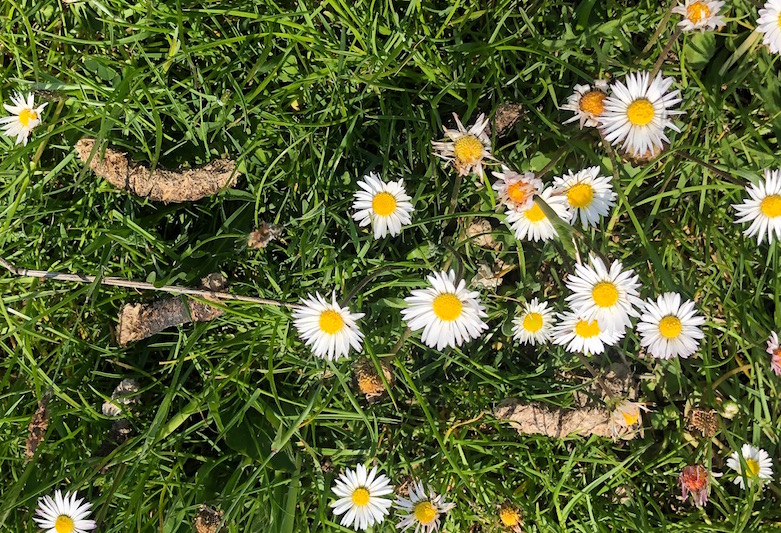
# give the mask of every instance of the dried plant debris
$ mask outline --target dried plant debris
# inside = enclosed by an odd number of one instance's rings
[[[222,529],[220,526],[224,516],[224,511],[216,509],[210,506],[201,504],[193,521],[195,531],[198,533],[217,533]]]
[[[495,113],[494,122],[494,128],[498,136],[501,136],[507,132],[512,126],[516,124],[522,115],[523,108],[521,104],[510,102],[500,104]]]
[[[495,290],[502,284],[504,275],[513,269],[497,257],[492,268],[485,260],[478,263],[478,270],[471,282],[472,286]]]
[[[697,430],[706,438],[712,438],[718,432],[720,425],[719,416],[716,410],[699,408],[695,408],[689,413],[688,420],[688,426],[690,430]]]
[[[104,402],[102,409],[103,414],[107,416],[118,416],[124,412],[127,412],[133,406],[139,403],[139,399],[137,395],[139,387],[136,381],[132,379],[123,379],[115,389],[111,396],[111,400]]]
[[[176,170],[155,169],[151,171],[146,165],[129,160],[127,154],[108,147],[102,157],[100,148],[95,149],[95,138],[81,138],[76,145],[76,150],[82,162],[87,163],[95,173],[116,187],[130,192],[138,196],[167,203],[176,203],[194,201],[219,193],[224,189],[235,185],[238,177],[233,159],[216,160],[196,168]]]
[[[133,433],[133,429],[130,422],[125,418],[119,418],[114,421],[108,433],[107,437],[96,452],[96,456],[101,457],[105,457],[112,453],[115,449],[129,440]],[[110,468],[107,466],[102,469],[104,473]]]
[[[372,401],[381,397],[386,391],[385,384],[371,361],[366,358],[360,358],[354,363],[353,368],[354,376],[357,388],[364,394],[367,400]],[[391,386],[393,385],[395,378],[387,362],[381,360],[380,365],[386,382]]]
[[[26,440],[26,448],[25,448],[26,462],[32,459],[37,449],[43,440],[49,424],[50,414],[48,407],[52,392],[49,388],[38,402],[38,407],[31,420],[28,427],[28,436]]]
[[[284,232],[284,228],[282,225],[264,222],[249,235],[247,243],[248,247],[255,249],[263,249],[270,243],[275,240],[280,239]]]
[[[480,247],[491,249],[497,251],[502,249],[502,243],[495,241],[492,234],[493,228],[489,220],[482,218],[475,218],[468,226],[466,229],[466,236],[471,239],[473,244]]]
[[[130,343],[150,337],[168,328],[192,322],[203,322],[210,321],[224,314],[224,310],[210,305],[187,298],[175,296],[176,297],[165,297],[151,303],[135,304],[126,304],[121,310],[118,317],[117,338],[120,345],[125,346]]]

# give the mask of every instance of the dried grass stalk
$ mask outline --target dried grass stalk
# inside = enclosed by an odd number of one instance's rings
[[[224,314],[224,310],[196,301],[180,297],[166,297],[150,303],[125,304],[119,314],[117,332],[117,338],[120,345],[125,346],[130,343],[150,337],[170,327],[193,322],[203,322],[210,321]]]

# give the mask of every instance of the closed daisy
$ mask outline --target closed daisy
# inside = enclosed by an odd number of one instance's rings
[[[749,485],[760,484],[765,480],[772,479],[773,475],[772,469],[773,463],[771,458],[765,450],[757,448],[749,444],[744,444],[741,448],[740,452],[734,451],[727,460],[727,466],[737,472],[738,476],[734,480],[734,484],[739,485],[743,490],[746,486],[744,476]],[[745,470],[741,462],[741,456],[745,465]]]
[[[411,222],[411,214],[414,209],[410,202],[411,197],[407,195],[402,181],[384,183],[378,175],[372,172],[364,177],[358,184],[361,189],[354,194],[355,200],[352,207],[356,210],[352,217],[363,227],[372,224],[374,232],[374,238],[379,239],[388,235],[395,236],[399,234],[403,226]]]
[[[649,72],[627,74],[626,84],[618,81],[613,84],[611,94],[605,101],[605,110],[600,117],[601,127],[607,141],[614,145],[621,143],[624,150],[634,156],[642,156],[664,148],[664,142],[670,143],[665,133],[665,127],[680,132],[679,128],[672,122],[671,117],[684,113],[671,108],[681,102],[678,90],[668,92],[674,80],[670,78],[663,78],[660,73],[654,80],[650,80]]]
[[[342,526],[351,527],[357,531],[366,529],[376,524],[382,523],[387,515],[392,504],[392,500],[386,497],[394,491],[389,479],[383,474],[378,476],[376,467],[367,473],[367,469],[365,465],[359,463],[354,471],[348,468],[345,473],[341,474],[332,490],[340,498],[330,504],[336,516],[343,515],[340,522]]]
[[[689,494],[691,494],[695,506],[700,507],[704,506],[707,502],[710,488],[710,472],[701,464],[685,466],[680,473],[678,483],[682,490],[682,500],[686,500]]]
[[[11,97],[12,105],[6,104],[2,105],[11,115],[6,117],[0,118],[0,127],[5,135],[12,137],[16,137],[15,144],[21,144],[26,145],[30,134],[34,128],[40,124],[42,112],[48,103],[44,103],[37,107],[34,104],[34,94],[28,93],[25,99],[22,93],[16,93]]]
[[[609,331],[600,327],[600,323],[595,319],[587,319],[581,314],[574,312],[566,312],[557,316],[557,324],[553,327],[551,335],[552,341],[556,344],[566,346],[566,350],[570,352],[578,352],[588,355],[604,353],[605,346],[613,345],[620,341],[624,333],[620,331]]]
[[[757,185],[749,184],[746,189],[750,198],[745,200],[742,204],[733,205],[739,216],[735,223],[751,222],[750,227],[743,232],[748,237],[756,235],[760,245],[766,237],[770,244],[777,239],[781,239],[781,170],[765,170],[764,175],[765,180],[760,180]]]
[[[493,184],[493,188],[497,193],[499,198],[499,202],[511,209],[519,211],[527,210],[532,207],[535,194],[539,194],[543,187],[542,181],[534,177],[534,173],[528,172],[520,174],[503,165],[502,172],[493,171],[493,175],[499,180]]]
[[[781,0],[769,0],[759,12],[759,18],[757,21],[757,27],[756,31],[763,34],[763,43],[768,46],[771,52],[781,55]]]
[[[332,298],[333,302],[329,303],[317,292],[314,296],[308,295],[307,299],[302,301],[303,307],[295,310],[293,316],[295,325],[300,335],[316,356],[329,360],[333,360],[347,355],[351,346],[360,354],[363,336],[357,325],[356,321],[363,317],[364,313],[351,313],[347,307],[342,307],[337,303],[335,293]]]
[[[656,302],[648,300],[645,304],[644,311],[637,325],[637,330],[641,338],[641,345],[647,348],[648,353],[656,358],[665,359],[676,357],[687,358],[696,352],[699,346],[699,341],[705,336],[700,328],[706,320],[698,314],[693,301],[689,300],[681,303],[681,296],[676,293],[665,293],[657,298]]]
[[[543,344],[549,340],[554,323],[553,316],[553,311],[548,306],[547,302],[540,303],[536,297],[526,303],[521,314],[513,319],[513,333],[516,340],[523,344]]]
[[[87,519],[91,512],[92,504],[81,498],[77,499],[77,494],[68,492],[63,496],[60,490],[56,490],[54,497],[46,496],[39,500],[36,515],[33,519],[45,533],[84,533],[97,527],[95,521]]]
[[[603,329],[623,332],[625,328],[631,324],[630,317],[639,316],[636,307],[643,303],[638,296],[639,280],[632,269],[624,270],[621,263],[616,260],[608,268],[599,257],[591,257],[591,266],[579,264],[575,266],[575,273],[567,277],[566,285],[574,293],[566,298],[571,307],[589,320],[598,320]]]
[[[468,130],[464,127],[458,116],[454,113],[457,129],[444,128],[445,134],[450,141],[431,141],[436,155],[447,161],[452,163],[460,175],[468,175],[471,171],[482,176],[483,172],[482,164],[485,159],[492,159],[490,140],[485,131],[489,121],[484,114],[480,114],[474,124]]]
[[[599,124],[599,118],[602,114],[604,110],[604,102],[608,95],[608,83],[603,80],[595,80],[593,86],[586,84],[578,84],[574,86],[574,92],[567,98],[567,102],[561,106],[561,109],[572,111],[576,114],[564,122],[564,124],[579,121],[579,126],[581,130],[584,126],[591,127],[597,127]]]
[[[629,400],[622,400],[615,406],[611,412],[610,424],[614,441],[622,434],[628,431],[642,427],[642,418],[641,411],[646,411],[648,410],[643,403]]]
[[[507,217],[506,221],[514,233],[515,237],[520,240],[546,241],[558,235],[554,226],[535,199],[532,205],[529,209],[519,211],[510,208],[505,213]],[[571,217],[567,207],[566,199],[561,196],[554,196],[552,188],[547,188],[538,195],[561,219],[569,221]]]
[[[483,330],[488,328],[481,318],[487,316],[479,300],[479,292],[467,291],[465,280],[460,280],[456,285],[456,276],[454,271],[434,273],[427,278],[431,286],[425,289],[413,290],[410,296],[405,299],[408,307],[401,312],[411,331],[423,330],[420,340],[430,347],[435,347],[440,350],[447,346],[454,347],[459,346],[464,342],[480,336]]]
[[[779,345],[779,339],[776,332],[772,332],[767,342],[767,353],[771,355],[771,370],[777,375],[781,375],[781,348]]]
[[[502,526],[507,530],[513,531],[515,533],[521,533],[522,516],[520,511],[521,510],[514,506],[509,504],[503,504],[499,509],[499,520]]]
[[[579,217],[583,227],[597,225],[601,218],[609,214],[610,210],[615,203],[616,194],[613,190],[610,177],[600,176],[600,167],[596,166],[587,168],[576,173],[570,171],[565,175],[554,179],[553,186],[555,194],[563,194],[567,201],[571,215],[570,223],[574,224]]]
[[[724,20],[719,16],[719,12],[724,5],[724,1],[702,0],[686,0],[683,5],[679,4],[671,12],[684,16],[683,20],[678,24],[681,29],[685,31],[690,31],[699,30],[704,33],[707,30],[713,30],[719,28],[725,24]]]
[[[427,492],[422,482],[414,481],[409,491],[409,498],[399,497],[394,505],[405,514],[395,526],[399,529],[406,530],[414,527],[415,533],[431,533],[437,531],[440,525],[440,515],[450,511],[456,504],[443,501],[442,495],[437,495],[430,487]]]

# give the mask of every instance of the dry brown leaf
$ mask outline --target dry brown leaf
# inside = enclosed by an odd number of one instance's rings
[[[250,248],[259,249],[265,248],[269,243],[281,237],[284,231],[284,227],[281,225],[264,222],[249,235],[247,244]]]
[[[28,426],[28,435],[26,441],[25,453],[27,462],[32,459],[37,449],[43,440],[49,424],[50,414],[48,407],[52,392],[49,388],[38,402],[38,407]]]

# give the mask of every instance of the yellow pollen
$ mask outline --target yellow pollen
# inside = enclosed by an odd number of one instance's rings
[[[776,194],[774,195],[770,195],[763,199],[760,205],[760,209],[762,213],[766,216],[770,218],[775,218],[781,215],[781,195]]]
[[[667,315],[659,323],[659,331],[662,336],[668,339],[676,338],[682,332],[682,325],[680,319],[674,315]]]
[[[594,189],[590,184],[584,183],[578,183],[567,190],[567,198],[570,204],[574,208],[583,208],[589,206],[594,196]]]
[[[380,192],[373,197],[372,204],[372,208],[375,213],[380,216],[386,217],[392,214],[396,210],[397,202],[395,198],[391,193],[385,192]]]
[[[500,519],[503,525],[508,527],[512,527],[518,525],[520,521],[520,517],[519,512],[514,509],[510,507],[502,507],[500,510]]]
[[[628,107],[626,112],[628,120],[635,126],[644,126],[650,123],[653,119],[655,115],[655,110],[653,104],[645,98],[636,100],[631,104]]]
[[[710,17],[710,10],[705,3],[699,1],[694,3],[687,7],[687,17],[691,23],[696,24]]]
[[[746,464],[749,472],[748,472],[751,477],[756,477],[759,475],[760,467],[759,462],[754,459],[746,459]]]
[[[57,517],[54,528],[57,533],[71,533],[75,530],[75,526],[74,522],[72,518],[66,515],[61,515]]]
[[[437,295],[433,302],[433,313],[440,319],[448,322],[456,320],[461,314],[463,307],[463,305],[457,296],[451,293]]]
[[[529,197],[532,192],[532,187],[524,182],[518,181],[508,186],[507,190],[507,194],[510,199],[515,202],[521,204],[525,202]]]
[[[539,206],[537,202],[534,202],[533,206],[524,212],[526,219],[533,223],[537,223],[541,221],[546,219],[546,215]]]
[[[592,90],[582,96],[579,102],[579,106],[581,111],[591,114],[593,116],[600,116],[604,109],[603,102],[607,95],[603,92],[598,90]]]
[[[333,335],[341,331],[344,325],[344,321],[340,314],[333,310],[327,310],[321,313],[319,321],[319,327],[324,333]]]
[[[436,518],[438,513],[435,507],[428,501],[421,501],[414,506],[414,515],[417,520],[422,524],[429,524],[433,522]]]
[[[353,492],[352,496],[352,500],[353,504],[360,507],[364,506],[368,504],[370,500],[370,493],[366,488],[360,487]]]
[[[620,411],[626,425],[631,426],[637,423],[639,419],[639,409],[635,409],[631,411]]]
[[[539,331],[543,326],[543,318],[541,314],[532,312],[526,315],[523,321],[523,328],[531,333],[535,333]]]
[[[595,320],[590,323],[584,320],[579,320],[575,326],[575,332],[579,337],[584,338],[591,338],[599,335],[600,333],[599,323]]]
[[[454,143],[454,153],[457,161],[467,164],[474,164],[482,159],[484,150],[483,143],[475,135],[467,134],[457,139]]]
[[[619,293],[614,283],[605,281],[596,284],[592,290],[592,297],[596,305],[600,307],[610,307],[616,304],[619,298]]]
[[[19,121],[23,127],[29,127],[30,122],[38,119],[38,115],[34,110],[30,109],[23,109],[18,116]]]

